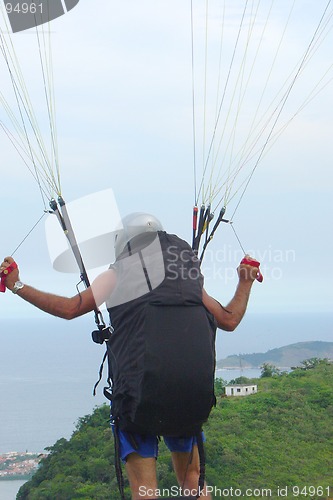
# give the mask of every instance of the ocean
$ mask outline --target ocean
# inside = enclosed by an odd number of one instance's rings
[[[24,480],[15,480],[11,481],[0,481],[0,496],[1,500],[15,500],[17,492],[18,492],[20,488],[25,482]]]
[[[0,320],[0,385],[1,395],[0,418],[0,454],[13,451],[41,452],[62,437],[69,439],[76,426],[79,418],[92,412],[95,406],[106,402],[102,391],[107,371],[105,365],[105,375],[100,383],[96,397],[92,395],[93,387],[98,378],[98,373],[104,352],[104,346],[94,344],[91,339],[91,331],[95,328],[93,315],[71,321],[67,321],[43,315],[38,317],[28,318],[4,319]],[[217,360],[232,354],[260,352],[287,344],[309,340],[332,341],[332,315],[313,316],[295,315],[276,316],[264,315],[249,315],[236,332],[231,333],[218,331],[217,340]],[[22,481],[0,481],[0,500],[14,500]],[[260,370],[242,370],[240,366],[239,370],[219,370],[216,375],[228,381],[241,375],[250,376],[260,376]]]

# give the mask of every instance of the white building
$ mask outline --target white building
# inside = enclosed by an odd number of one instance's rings
[[[228,396],[248,396],[248,395],[257,393],[257,385],[255,384],[231,384],[226,386],[225,387],[225,395]]]

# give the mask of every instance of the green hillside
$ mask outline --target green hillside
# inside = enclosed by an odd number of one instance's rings
[[[322,361],[312,369],[297,369],[288,374],[258,379],[258,393],[247,397],[239,398],[228,398],[218,397],[217,407],[213,410],[209,423],[205,426],[207,463],[207,482],[216,488],[214,498],[229,498],[240,496],[248,498],[309,498],[314,499],[333,497],[332,459],[333,455],[333,364]],[[50,450],[49,456],[43,460],[40,468],[33,478],[22,487],[17,498],[21,500],[71,500],[75,499],[114,500],[119,499],[113,465],[113,440],[109,425],[109,408],[105,405],[95,410],[93,414],[80,419],[77,429],[70,440],[60,439]],[[169,489],[177,484],[170,463],[170,455],[161,443],[158,467],[160,489]],[[128,499],[131,495],[126,487]]]
[[[301,342],[270,350],[265,353],[259,353],[235,355],[228,356],[228,357],[217,362],[217,368],[238,368],[241,366],[244,368],[259,368],[262,364],[266,363],[275,365],[277,367],[291,367],[299,365],[300,362],[306,359],[313,358],[322,358],[333,359],[333,342],[315,341],[310,341],[308,342]]]

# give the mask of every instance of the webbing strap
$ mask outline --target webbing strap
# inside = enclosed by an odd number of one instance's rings
[[[119,422],[115,421],[114,426],[114,433],[115,455],[115,469],[118,486],[120,494],[121,500],[127,500],[125,499],[124,488],[124,480],[122,472],[121,463],[120,451],[119,430],[118,423]]]
[[[107,357],[107,348],[106,351],[104,354],[102,362],[100,366],[99,373],[99,377],[97,381],[94,386],[93,393],[94,397],[96,395],[96,391],[97,387],[99,384],[102,378],[103,372],[104,363]]]
[[[200,497],[205,485],[206,462],[205,457],[204,442],[203,444],[202,432],[200,431],[197,435],[196,434],[199,457],[200,467],[200,471],[198,483],[198,492],[196,498]]]

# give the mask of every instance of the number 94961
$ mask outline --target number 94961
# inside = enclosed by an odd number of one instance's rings
[[[5,7],[8,14],[14,13],[21,14],[42,14],[43,4],[41,3],[16,2],[16,4],[12,3],[5,3]]]
[[[329,497],[330,493],[330,487],[316,486],[303,486],[301,487],[297,486],[293,486],[292,489],[292,495],[295,497],[317,497],[315,498],[321,497],[325,498]]]

